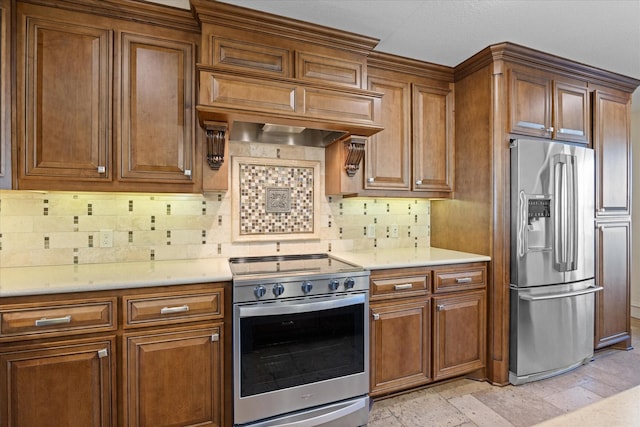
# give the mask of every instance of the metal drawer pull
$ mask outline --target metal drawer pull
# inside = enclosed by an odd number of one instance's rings
[[[108,349],[102,349],[98,351],[98,356],[99,358],[103,358],[108,356]]]
[[[394,289],[397,290],[402,290],[411,289],[413,285],[411,284],[413,283],[406,283],[408,284],[394,285]]]
[[[211,335],[211,340],[212,342],[216,342],[219,341],[219,334],[217,333]]]
[[[45,318],[39,319],[35,321],[35,326],[37,327],[54,325],[63,324],[67,324],[71,322],[71,315],[67,315],[67,316],[56,318]]]
[[[171,314],[184,312],[188,312],[189,310],[189,306],[185,304],[186,305],[175,307],[165,307],[160,310],[160,314],[164,315],[167,314]]]
[[[373,320],[378,320],[380,319],[380,315],[377,313],[373,313]]]
[[[456,283],[460,284],[469,283],[473,280],[472,279],[471,277],[466,277],[462,278],[456,278]]]
[[[438,304],[436,308],[437,308],[437,311],[444,311],[446,307],[442,304]]]

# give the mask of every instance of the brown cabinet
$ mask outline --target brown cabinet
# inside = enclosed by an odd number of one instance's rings
[[[434,296],[433,301],[434,310],[433,327],[433,346],[434,380],[438,380],[467,373],[484,367],[486,362],[486,304],[485,290],[442,296]]]
[[[430,297],[416,299],[406,299],[381,303],[371,304],[370,310],[371,314],[370,369],[370,396],[381,395],[426,384],[431,380],[431,352],[430,335],[431,323],[430,319],[431,305]]]
[[[612,91],[594,90],[594,142],[596,173],[596,216],[600,218],[614,216],[630,216],[631,202],[631,148],[630,125],[630,104],[628,95],[619,94]]]
[[[17,69],[17,97],[18,189],[165,191],[191,192],[200,190],[199,166],[196,161],[195,114],[193,107],[195,92],[195,66],[198,37],[195,33],[117,19],[78,11],[51,8],[19,2],[17,6],[18,23],[17,40],[17,58],[26,58]]]
[[[535,70],[514,68],[510,70],[509,103],[509,132],[526,135],[575,142],[588,143],[590,130],[590,110],[589,93],[586,82],[574,81],[564,81],[550,74]]]
[[[75,427],[99,427],[116,426],[115,411],[116,394],[115,377],[115,337],[106,336],[101,338],[52,341],[44,344],[34,344],[2,345],[0,352],[0,386],[4,392],[0,394],[0,424],[9,427],[60,425]]]
[[[370,325],[370,365],[371,369],[370,395],[374,397],[410,389],[437,380],[467,374],[486,367],[486,262],[433,267],[375,270],[371,272]]]
[[[229,401],[225,401],[225,388],[230,388],[231,378],[228,368],[230,354],[225,354],[230,338],[230,324],[225,321],[226,305],[224,283],[201,284],[74,293],[70,294],[11,297],[0,298],[0,387],[9,392],[0,394],[0,425],[16,427],[50,425],[53,419],[57,425],[82,426],[222,426],[230,423]]]
[[[11,75],[11,71],[10,48],[11,44],[9,23],[10,23],[10,0],[0,0],[0,189],[7,188],[11,188],[11,93],[10,95],[11,85],[10,81]]]
[[[631,223],[627,221],[603,221],[596,224],[596,285],[604,287],[602,291],[596,294],[595,343],[595,348],[600,348],[614,344],[626,349],[631,348],[630,310],[631,244]]]
[[[384,130],[370,137],[366,149],[363,193],[396,195],[407,196],[412,192],[421,197],[450,197],[453,190],[454,152],[454,96],[453,85],[447,81],[445,70],[432,65],[376,53],[370,57],[368,72],[368,89],[384,94],[382,102],[382,121]]]
[[[116,402],[115,332],[117,328],[115,297],[104,296],[96,298],[58,299],[30,301],[24,298],[7,303],[0,299],[0,388],[6,392],[0,393],[0,425],[18,427],[22,426],[51,425],[53,419],[57,425],[74,426],[115,426],[117,421],[115,412]]]

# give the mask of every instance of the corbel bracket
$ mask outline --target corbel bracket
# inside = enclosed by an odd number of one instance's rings
[[[207,161],[210,167],[214,170],[218,170],[224,162],[225,143],[228,127],[227,123],[219,122],[205,121],[203,126],[206,132],[207,157]]]
[[[345,163],[344,167],[346,172],[349,177],[353,177],[358,172],[360,165],[365,153],[365,144],[366,138],[364,137],[352,135],[344,141],[344,148],[346,153],[345,158]]]

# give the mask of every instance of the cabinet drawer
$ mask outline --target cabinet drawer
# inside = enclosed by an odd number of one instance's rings
[[[482,288],[486,286],[486,267],[482,265],[472,267],[466,266],[460,269],[438,270],[434,271],[434,293],[443,292],[458,291],[462,290]]]
[[[381,296],[385,295],[396,296],[423,294],[427,294],[428,290],[429,274],[420,274],[422,275],[382,278],[371,277],[371,292],[373,296]]]
[[[125,328],[161,324],[169,324],[187,321],[196,321],[223,318],[223,289],[217,289],[214,291],[191,294],[177,293],[168,293],[123,297],[123,301],[125,317],[124,324]]]
[[[117,328],[115,311],[116,297],[96,300],[70,301],[60,301],[48,305],[38,304],[28,304],[5,306],[0,308],[0,338],[15,337],[27,337],[31,339],[40,337],[115,330]]]

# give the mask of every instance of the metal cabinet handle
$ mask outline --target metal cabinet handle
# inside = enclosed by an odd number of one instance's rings
[[[211,340],[212,342],[216,342],[219,341],[219,334],[217,333],[215,333],[211,335]]]
[[[108,349],[104,348],[106,349],[102,349],[97,352],[98,356],[99,359],[109,356]]]
[[[184,175],[186,176],[190,176],[188,177],[192,176],[192,171],[188,169],[186,169],[185,171],[184,169]]]
[[[97,169],[98,173],[105,173],[106,171],[106,167],[104,166],[98,166]]]
[[[598,213],[605,213],[606,209],[605,211],[605,208],[599,208],[598,211]]]
[[[456,283],[461,284],[468,283],[472,282],[472,278],[470,277],[466,277],[462,278],[456,278]]]
[[[367,182],[369,183],[373,183],[375,180],[375,178],[371,177],[369,178],[367,178]]]
[[[416,182],[415,180],[415,185],[422,185],[423,181],[421,180],[417,180]]]
[[[189,306],[185,304],[186,305],[175,307],[165,307],[160,310],[160,314],[164,315],[167,314],[171,314],[183,312],[188,312],[189,310]]]
[[[378,320],[380,319],[380,315],[377,313],[373,313],[372,316],[373,316],[373,320]]]
[[[437,311],[444,311],[446,307],[445,306],[444,304],[438,304],[436,307]]]
[[[550,127],[546,129],[548,132],[552,132],[554,131],[554,127]]]
[[[412,283],[406,283],[408,284],[404,284],[394,285],[394,289],[397,290],[403,290],[410,289],[414,286],[413,285]]]
[[[35,321],[35,326],[37,327],[54,325],[63,324],[67,324],[71,322],[71,315],[67,315],[67,316],[56,318],[45,318],[39,319]]]

